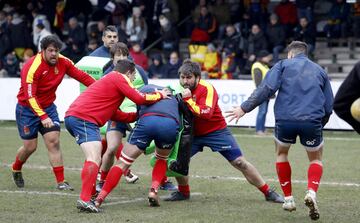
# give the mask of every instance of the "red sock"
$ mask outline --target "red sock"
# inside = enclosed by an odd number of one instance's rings
[[[279,181],[285,197],[293,195],[292,194],[291,175],[291,167],[289,163],[290,162],[277,162],[276,165],[277,173]]]
[[[27,160],[23,161],[19,160],[18,155],[17,155],[15,160],[12,166],[12,169],[15,171],[21,171],[22,167],[22,166],[26,161]]]
[[[123,171],[119,166],[115,165],[110,170],[108,174],[107,180],[106,180],[104,185],[102,189],[97,198],[99,198],[103,200],[105,200],[106,196],[115,188],[120,180],[123,173]]]
[[[93,186],[95,185],[99,167],[98,166],[95,162],[89,161],[85,161],[83,168],[81,173],[82,185],[80,196],[80,199],[86,202],[90,201],[92,193]]]
[[[103,138],[101,141],[102,147],[101,158],[106,151],[107,149],[107,143],[106,138]]]
[[[108,171],[105,171],[101,170],[100,181],[105,181],[108,174]]]
[[[317,192],[320,182],[321,177],[323,172],[323,166],[317,163],[311,163],[308,169],[308,190],[312,190],[315,192]]]
[[[157,159],[154,166],[152,173],[152,183],[151,188],[153,188],[157,190],[160,185],[160,184],[164,178],[165,174],[166,174],[167,166],[167,161],[163,159]]]
[[[267,196],[269,192],[269,188],[268,184],[265,183],[263,186],[257,188],[265,195],[266,196]]]
[[[160,185],[161,185],[165,184],[168,180],[167,176],[165,175],[163,179],[162,180]]]
[[[56,166],[58,167],[53,167],[53,171],[55,175],[57,183],[61,183],[64,182],[64,167],[62,166]]]
[[[118,147],[115,155],[117,160],[118,160],[121,154],[123,148],[123,144],[121,143]]]
[[[178,188],[179,192],[180,192],[186,196],[189,196],[190,194],[190,189],[189,185],[178,185]]]

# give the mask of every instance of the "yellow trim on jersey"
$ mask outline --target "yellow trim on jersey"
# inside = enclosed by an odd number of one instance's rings
[[[202,86],[206,87],[207,91],[206,100],[206,106],[211,107],[213,107],[213,102],[214,92],[214,88],[207,82],[203,80],[200,80],[199,84],[204,85]]]
[[[31,66],[30,67],[26,76],[26,83],[33,83],[33,79],[36,71],[40,65],[41,63],[42,56],[41,53],[38,53],[35,58]]]
[[[161,94],[158,92],[155,93],[157,94],[145,94],[145,97],[146,101],[156,101],[160,99],[161,98]]]
[[[186,101],[190,107],[191,107],[196,114],[200,115],[200,108],[192,98],[188,99]]]
[[[45,114],[45,113],[40,107],[35,99],[36,98],[31,97],[33,98],[29,98],[29,101],[30,105],[38,116],[41,116]]]
[[[132,83],[130,79],[124,74],[117,72],[122,75],[129,85],[133,88],[135,88]]]

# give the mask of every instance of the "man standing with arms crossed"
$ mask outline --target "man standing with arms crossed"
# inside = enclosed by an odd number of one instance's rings
[[[261,176],[257,169],[251,163],[246,160],[241,151],[239,146],[227,126],[218,103],[218,95],[214,87],[209,83],[200,79],[201,75],[200,66],[196,63],[186,59],[179,70],[180,83],[185,89],[182,95],[183,99],[194,115],[194,136],[191,151],[191,157],[197,153],[203,151],[203,147],[209,147],[214,152],[219,152],[233,167],[242,172],[248,182],[258,188],[264,195],[266,200],[278,203],[283,203],[283,198],[268,186]],[[165,201],[173,201],[186,200],[190,198],[189,178],[187,177],[177,177],[178,184],[178,191],[173,192],[170,197],[166,198]]]
[[[326,72],[318,65],[307,58],[307,44],[299,41],[293,41],[288,47],[288,58],[277,63],[269,72],[262,83],[240,107],[236,107],[232,110],[227,112],[227,117],[231,117],[230,122],[234,119],[237,121],[246,113],[250,112],[264,101],[267,100],[278,91],[277,97],[274,108],[275,118],[275,141],[277,157],[276,162],[276,168],[280,184],[285,196],[285,201],[283,205],[283,209],[290,212],[296,210],[295,200],[292,195],[291,180],[291,168],[288,159],[288,154],[291,144],[296,144],[296,137],[299,136],[301,144],[305,147],[310,163],[308,170],[308,179],[307,192],[304,199],[306,205],[309,209],[309,215],[312,220],[317,220],[320,216],[316,196],[323,170],[322,163],[323,140],[322,133],[323,126],[326,124],[332,112],[333,104],[333,95],[330,83]]]
[[[58,53],[61,47],[61,41],[53,34],[42,39],[41,44],[41,51],[29,60],[24,66],[21,72],[21,86],[18,95],[18,103],[16,107],[16,118],[19,134],[23,141],[23,146],[18,150],[15,161],[12,166],[13,178],[16,186],[20,188],[24,187],[24,182],[21,170],[22,166],[34,151],[36,150],[38,141],[38,131],[42,134],[46,146],[48,150],[49,160],[56,178],[58,190],[74,190],[64,179],[64,173],[63,160],[59,142],[60,130],[60,123],[56,107],[54,103],[56,97],[55,93],[65,74],[88,86],[96,81],[86,73],[76,68],[71,60]]]

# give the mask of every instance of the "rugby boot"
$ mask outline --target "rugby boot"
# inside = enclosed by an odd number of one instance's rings
[[[188,195],[185,195],[182,193],[178,191],[174,191],[176,192],[171,193],[171,195],[163,200],[166,201],[177,201],[188,200],[190,197],[190,195],[186,196]]]
[[[24,186],[24,180],[22,176],[22,172],[20,171],[12,171],[12,174],[15,185],[19,188],[23,188]]]

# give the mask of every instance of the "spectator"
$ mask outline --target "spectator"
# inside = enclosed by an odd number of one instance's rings
[[[106,27],[106,25],[105,21],[101,20],[95,24],[90,26],[89,29],[88,39],[92,39],[92,38],[97,40],[97,44],[100,45],[102,45],[103,41],[102,40],[103,33]]]
[[[202,29],[200,30],[206,31],[210,38],[210,40],[211,40],[217,37],[215,36],[217,28],[217,23],[216,19],[208,9],[207,6],[201,6],[200,11],[200,15],[198,23],[196,24],[197,28]]]
[[[148,58],[145,53],[143,53],[141,49],[140,42],[132,42],[132,46],[129,52],[135,63],[136,64],[140,66],[145,70],[148,70]]]
[[[359,38],[360,38],[360,1],[358,0],[353,4],[352,11],[353,27],[354,37]]]
[[[327,37],[329,38],[333,38],[346,37],[347,35],[348,20],[348,16],[350,13],[350,5],[343,0],[336,0],[336,1],[333,5],[328,15],[328,22],[326,26],[324,28],[324,33],[325,31]]]
[[[235,59],[235,53],[232,52],[227,48],[226,47],[222,53],[221,64],[221,79],[232,79],[234,78],[234,74],[236,71],[237,65]]]
[[[11,50],[10,41],[9,37],[8,36],[4,31],[3,27],[1,25],[0,27],[0,47],[1,45],[0,50],[0,61],[4,58],[7,53]]]
[[[294,35],[294,40],[302,41],[306,43],[307,45],[308,52],[309,56],[311,56],[315,48],[316,34],[315,30],[312,24],[308,23],[307,19],[305,18],[300,18],[299,25],[295,28]]]
[[[215,10],[212,10],[212,12],[216,19],[218,23],[218,32],[217,39],[219,39],[223,38],[227,24],[229,24],[231,23],[230,16],[230,8],[228,2],[226,2],[223,0],[216,0],[213,9],[215,8]]]
[[[214,44],[211,43],[207,45],[207,51],[205,55],[204,63],[202,65],[202,77],[203,79],[207,78],[214,79],[220,79],[221,75],[221,57],[219,53],[217,52],[215,47]]]
[[[236,31],[235,27],[232,25],[227,25],[226,30],[226,34],[225,38],[221,41],[221,44],[219,52],[223,53],[224,52],[226,51],[234,55],[233,56],[232,59],[235,60],[231,62],[235,65],[235,69],[239,64],[241,70],[246,62],[243,58],[244,50],[246,44],[246,40],[242,37],[240,33]]]
[[[6,55],[3,65],[4,74],[3,74],[4,76],[13,77],[20,77],[19,61],[18,60],[14,52],[11,52]]]
[[[147,38],[147,26],[146,22],[144,18],[141,14],[141,9],[138,7],[133,7],[132,14],[132,16],[128,18],[126,25],[126,34],[130,36],[129,38],[130,42],[139,42],[141,47],[142,48],[143,48],[145,39]]]
[[[262,50],[267,50],[268,46],[268,43],[266,38],[264,34],[260,28],[259,25],[255,24],[252,27],[250,37],[249,35],[247,51],[248,56],[248,60],[245,66],[244,71],[246,74],[250,73],[250,69],[253,62],[255,61],[256,57],[256,53],[261,51]]]
[[[31,33],[27,26],[27,24],[18,13],[14,13],[8,17],[10,23],[8,27],[8,31],[10,40],[11,41],[11,45],[15,52],[17,57],[21,59],[26,48],[30,48],[32,47],[32,43],[30,33]]]
[[[298,21],[296,7],[293,2],[291,2],[288,0],[281,0],[281,2],[275,7],[274,12],[278,15],[280,22],[284,27],[285,28],[286,38],[292,37],[293,35],[293,29],[295,28]]]
[[[165,78],[172,79],[178,78],[178,70],[182,64],[182,61],[180,60],[178,52],[175,51],[171,53],[170,56],[169,60],[167,64],[165,64]]]
[[[41,34],[35,31],[37,29],[36,26],[41,23],[42,24],[43,24],[45,30],[46,30],[50,33],[51,31],[50,24],[46,16],[47,15],[40,14],[38,9],[36,8],[35,8],[30,12],[32,13],[33,21],[32,25],[33,35],[33,42],[36,47],[38,46],[39,40],[39,36],[37,35]],[[39,49],[38,51],[40,51]]]
[[[91,38],[93,39],[90,39],[87,47],[86,54],[87,55],[91,54],[92,52],[98,48],[98,43],[96,39],[95,38]]]
[[[7,26],[7,19],[6,19],[7,17],[7,13],[4,11],[0,10],[0,28],[1,28],[5,29]]]
[[[269,50],[270,48],[273,54],[273,59],[275,63],[279,60],[279,55],[285,48],[286,40],[285,31],[283,27],[279,22],[278,17],[275,13],[270,16],[270,23],[269,23],[266,31],[267,37],[269,41]]]
[[[157,53],[152,56],[152,63],[149,67],[148,74],[149,72],[149,78],[155,79],[164,78],[165,74],[165,64],[164,66],[162,59],[163,61],[161,54]]]
[[[250,21],[252,25],[257,24],[262,28],[260,29],[265,29],[266,27],[267,17],[268,19],[267,6],[268,2],[265,0],[251,0],[248,6],[248,8],[247,12],[250,18]]]
[[[160,33],[161,33],[162,41],[162,49],[164,54],[166,58],[168,58],[171,52],[174,51],[178,51],[179,47],[179,36],[177,31],[175,27],[173,27],[168,18],[167,19],[164,15],[160,15],[159,20],[161,28]]]
[[[84,30],[80,25],[76,17],[73,17],[69,19],[69,37],[67,41],[67,44],[71,46],[72,46],[72,48],[77,50],[79,51],[83,51],[85,48],[86,43],[87,39],[86,34]]]
[[[302,18],[303,17],[307,18],[307,19],[311,24],[313,21],[313,14],[314,2],[316,1],[302,0],[296,0],[295,4],[296,4],[298,18]]]
[[[22,70],[24,65],[30,58],[34,56],[34,51],[31,49],[26,49],[24,52],[24,56],[22,61],[21,61],[19,65],[20,69],[21,70]]]
[[[36,47],[38,52],[42,51],[41,50],[41,48],[40,41],[45,37],[51,35],[51,33],[45,28],[44,24],[43,24],[39,22],[35,27],[34,32],[34,37],[36,36],[37,38],[35,42],[33,42]]]

